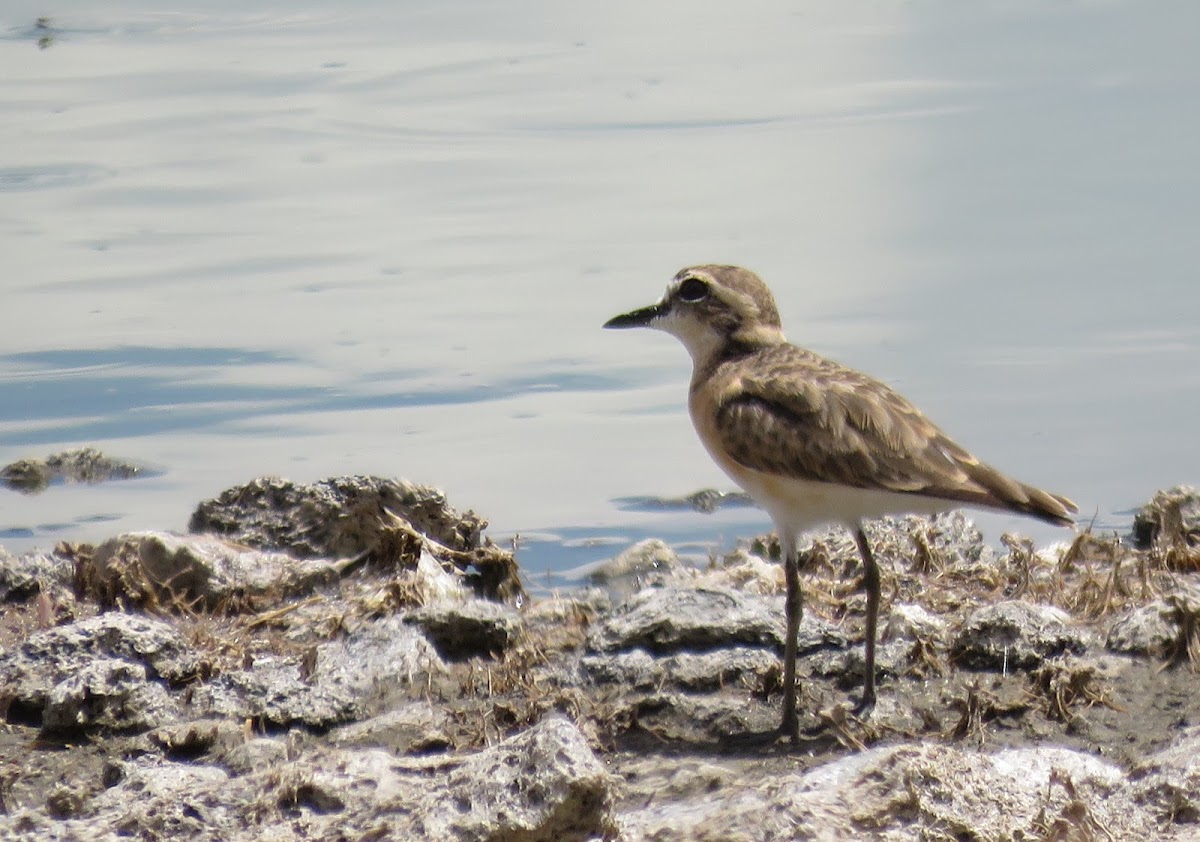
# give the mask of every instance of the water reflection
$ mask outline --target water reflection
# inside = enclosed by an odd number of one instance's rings
[[[369,377],[373,390],[389,387],[386,391],[359,391],[320,385],[291,386],[233,382],[240,371],[265,366],[271,379],[288,379],[285,369],[306,366],[303,360],[292,355],[246,349],[123,347],[18,353],[0,357],[0,423],[15,422],[0,430],[0,443],[26,447],[69,440],[96,441],[120,437],[145,436],[215,427],[236,435],[252,434],[256,429],[243,423],[261,417],[302,416],[324,412],[391,409],[481,403],[537,392],[615,391],[637,378],[618,370],[606,375],[568,369],[540,371],[471,385],[436,388],[403,388],[406,382],[436,373],[431,370],[393,369]]]

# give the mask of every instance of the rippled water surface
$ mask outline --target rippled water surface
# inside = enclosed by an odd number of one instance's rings
[[[1072,496],[1105,527],[1124,528],[1131,508],[1161,486],[1200,478],[1192,433],[1199,393],[1200,54],[1194,49],[1200,6],[1188,3],[600,3],[194,3],[167,14],[151,3],[12,2],[0,10],[0,464],[86,444],[157,467],[159,476],[92,487],[62,486],[31,498],[0,490],[0,542],[12,551],[139,528],[183,528],[196,501],[263,473],[308,480],[352,471],[394,475],[443,486],[454,505],[487,514],[496,537],[522,533],[522,562],[532,570],[565,570],[648,534],[701,544],[767,528],[765,516],[744,507],[710,516],[621,502],[636,495],[673,496],[728,483],[701,451],[685,414],[686,353],[669,336],[600,331],[607,316],[653,301],[679,266],[710,261],[748,264],[773,284],[790,338],[892,382],[965,445],[1023,478]],[[990,539],[1022,522],[995,515],[981,518]]]

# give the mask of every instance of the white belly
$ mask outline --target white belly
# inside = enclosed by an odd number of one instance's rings
[[[742,468],[736,472],[727,472],[759,506],[766,510],[779,529],[794,535],[815,527],[838,524],[853,528],[864,518],[874,518],[886,515],[934,514],[954,508],[954,504],[948,501],[911,494],[857,488],[772,475]]]
[[[913,494],[856,488],[829,483],[811,481],[756,471],[737,463],[719,446],[719,437],[713,425],[715,410],[713,394],[702,389],[692,391],[689,402],[690,413],[700,439],[715,462],[760,506],[768,512],[782,538],[794,538],[805,530],[827,525],[843,525],[853,529],[865,518],[909,514],[934,514],[956,508],[952,502]]]

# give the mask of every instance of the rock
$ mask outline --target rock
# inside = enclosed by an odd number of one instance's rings
[[[1200,728],[1193,726],[1184,730],[1170,747],[1146,758],[1134,766],[1130,774],[1135,802],[1147,807],[1162,824],[1200,824]]]
[[[756,505],[749,495],[742,491],[726,492],[710,488],[705,488],[692,493],[683,498],[692,510],[709,515],[722,507],[750,507]]]
[[[890,554],[909,559],[912,566],[936,569],[949,567],[960,570],[989,567],[995,563],[995,553],[969,516],[960,509],[930,517],[913,515],[900,518],[884,518],[868,522],[867,533],[876,554]]]
[[[1177,607],[1163,600],[1157,600],[1151,603],[1131,609],[1116,619],[1109,628],[1105,644],[1109,651],[1163,658],[1173,651],[1178,644],[1180,636],[1179,612]]]
[[[611,595],[601,588],[590,587],[571,590],[567,593],[554,593],[545,597],[533,600],[524,608],[522,615],[524,622],[529,626],[536,626],[556,629],[565,625],[573,625],[590,622],[596,618],[611,611],[613,606]]]
[[[940,745],[880,747],[844,757],[808,771],[758,784],[751,778],[667,803],[657,801],[620,817],[619,838],[633,842],[665,839],[810,840],[963,838],[994,840],[1033,838],[1108,838],[1156,838],[1157,825],[1133,806],[1118,768],[1086,754],[1058,748],[1018,749],[984,756]]]
[[[945,620],[932,614],[920,605],[905,603],[894,603],[887,612],[880,637],[881,642],[901,640],[927,642],[925,641],[941,642],[947,635],[947,624]]]
[[[340,566],[326,559],[300,560],[283,553],[254,550],[210,536],[180,536],[156,531],[122,534],[99,545],[90,559],[81,560],[79,580],[85,593],[97,599],[104,607],[127,606],[190,611],[200,608],[231,613],[252,611],[287,598],[308,594],[319,587],[333,583],[340,577]]]
[[[242,742],[230,748],[221,759],[222,764],[232,775],[242,776],[279,766],[288,761],[289,755],[287,741],[283,738],[256,737]]]
[[[75,573],[75,566],[72,560],[58,556],[39,553],[30,553],[14,557],[0,548],[0,602],[19,601],[27,600],[47,590],[63,590],[72,587]]]
[[[204,840],[233,839],[242,825],[238,804],[249,804],[249,793],[232,785],[229,774],[220,768],[204,764],[170,762],[147,756],[128,761],[114,761],[114,768],[107,774],[118,783],[95,795],[86,806],[82,817],[61,823],[62,839],[112,840],[135,838],[152,839],[189,839]],[[225,801],[223,793],[240,801]]]
[[[405,620],[422,628],[442,658],[452,661],[459,661],[478,656],[488,656],[504,652],[521,633],[522,625],[520,617],[515,610],[505,605],[479,600],[472,599],[463,601],[452,600],[442,601],[410,612]]]
[[[647,690],[672,687],[693,692],[714,692],[726,687],[751,686],[768,671],[779,668],[779,657],[772,649],[733,647],[698,653],[682,652],[658,658],[643,649],[585,656],[580,663],[585,676],[595,684],[618,684],[630,689]]]
[[[522,609],[521,616],[525,631],[525,637],[543,650],[579,652],[585,647],[590,627],[612,609],[611,595],[603,589],[592,587],[572,591],[568,594],[557,593],[547,597],[533,600]]]
[[[178,709],[162,683],[149,679],[145,665],[118,658],[99,658],[85,665],[78,671],[56,684],[49,693],[42,717],[42,732],[49,734],[70,734],[77,731],[96,729],[119,731],[142,731],[163,725],[177,719]]]
[[[834,679],[837,686],[843,689],[861,688],[865,679],[866,669],[864,647],[859,644],[842,649],[821,649],[810,654],[803,662],[803,667],[809,674]],[[909,667],[912,644],[906,641],[892,641],[878,644],[876,651],[876,673],[878,678],[893,677],[901,674]]]
[[[781,651],[784,643],[785,625],[782,599],[759,597],[725,589],[707,588],[662,588],[639,592],[620,605],[597,626],[588,639],[593,651],[608,652],[640,648],[659,654],[682,650],[700,651],[744,645],[770,647]],[[844,636],[827,623],[807,614],[801,624],[798,638],[801,653],[822,647],[844,645]]]
[[[365,476],[327,478],[314,484],[301,484],[278,478],[262,477],[223,492],[219,497],[201,502],[190,519],[189,531],[214,533],[257,548],[285,551],[300,558],[353,556],[370,548],[370,540],[349,519],[388,510],[409,522],[417,531],[455,551],[468,551],[478,548],[487,522],[471,512],[462,515],[448,505],[442,491],[408,482]]]
[[[782,564],[770,562],[742,547],[726,555],[710,568],[701,572],[698,578],[698,585],[706,587],[728,588],[746,593],[761,595],[775,595],[784,592],[785,584]]]
[[[190,532],[211,532],[258,549],[283,551],[298,558],[364,558],[390,568],[414,569],[423,551],[431,552],[440,561],[460,568],[477,592],[492,599],[517,599],[524,593],[512,554],[480,539],[487,522],[472,512],[461,514],[449,506],[440,490],[401,481],[365,476],[336,477],[305,485],[275,478],[261,478],[223,492],[218,498],[202,502],[190,518]]]
[[[163,753],[168,759],[192,761],[211,753],[223,757],[247,740],[245,722],[228,719],[207,718],[169,724],[151,730],[146,736],[149,742]]]
[[[964,572],[974,569],[989,567],[995,563],[995,552],[983,539],[982,533],[962,511],[956,510],[935,516],[885,517],[866,521],[865,530],[874,555],[882,563],[903,559],[908,565],[920,568],[938,568],[951,567]],[[848,564],[858,568],[861,563],[854,538],[845,528],[836,527],[822,532],[811,532],[803,535],[798,550],[802,558],[815,557],[830,566],[845,570]],[[752,542],[751,549],[762,548],[764,556],[779,557],[777,538],[772,536]]]
[[[425,699],[408,703],[400,707],[362,721],[340,726],[330,733],[331,744],[342,747],[376,747],[387,748],[399,754],[419,754],[442,750],[451,746],[452,742],[449,734],[449,716],[445,706],[436,706]]]
[[[1147,549],[1163,537],[1169,542],[1179,542],[1193,546],[1200,544],[1200,489],[1193,486],[1181,485],[1170,489],[1158,491],[1153,498],[1135,513],[1132,530],[1132,536],[1135,547]]]
[[[855,826],[897,831],[938,828],[952,836],[970,835],[978,839],[1032,838],[1045,827],[1062,839],[1067,832],[1089,831],[1092,836],[1103,830],[1120,839],[1154,832],[1154,827],[1135,811],[1121,788],[1125,777],[1117,766],[1087,754],[1059,748],[1043,747],[1006,750],[993,755],[975,755],[939,745],[871,750],[843,793],[851,807],[848,815]],[[909,798],[910,810],[897,810],[899,798]]]
[[[19,460],[0,469],[0,484],[17,491],[28,494],[38,493],[53,483],[68,482],[96,483],[116,479],[126,479],[149,474],[145,468],[124,460],[110,457],[93,448],[84,448],[54,454],[44,460],[34,458]]]
[[[113,784],[93,797],[70,804],[70,817],[53,823],[41,809],[0,816],[0,837],[107,840],[126,838],[161,839],[178,838],[246,842],[267,838],[275,840],[385,838],[472,842],[485,839],[530,842],[580,841],[611,836],[615,780],[593,755],[575,726],[563,718],[553,717],[486,750],[462,757],[398,758],[387,751],[314,747],[287,761],[280,741],[256,739],[247,743],[244,771],[236,777],[211,765],[166,762],[146,756],[120,763],[107,778]]]
[[[527,731],[466,759],[397,762],[396,769],[408,795],[392,829],[392,837],[449,840],[505,839],[552,842],[603,838],[610,833],[616,781],[592,753],[576,727],[563,717],[550,717]]]
[[[422,551],[413,575],[413,582],[416,588],[417,603],[423,605],[445,600],[462,600],[471,596],[463,586],[461,578],[448,572],[429,551]]]
[[[628,510],[653,511],[669,511],[690,510],[706,514],[710,514],[723,507],[750,507],[755,505],[749,496],[742,491],[726,492],[710,488],[705,488],[684,496],[669,497],[665,496],[634,496],[618,498],[615,502],[619,503],[621,508]]]
[[[737,740],[753,734],[764,734],[777,730],[779,723],[779,711],[764,704],[749,703],[748,692],[702,695],[665,691],[642,696],[625,697],[619,706],[622,719],[630,722],[633,731],[651,735],[656,745],[710,745],[732,739],[730,746],[736,750]]]
[[[628,594],[649,586],[659,586],[669,579],[680,575],[683,567],[678,556],[672,548],[660,539],[647,539],[632,545],[612,559],[602,563],[591,570],[587,580],[594,585],[605,586],[621,594]]]
[[[1038,665],[1047,658],[1068,653],[1081,654],[1086,648],[1083,632],[1069,625],[1069,615],[1057,608],[1011,600],[983,607],[970,614],[952,643],[951,655],[957,664],[974,669],[1028,669]]]
[[[40,724],[47,705],[59,684],[82,675],[81,681],[64,688],[55,698],[61,709],[54,716],[61,718],[67,716],[73,699],[86,699],[89,694],[103,695],[104,686],[112,686],[115,696],[109,704],[118,704],[122,695],[136,695],[140,701],[149,704],[159,697],[152,691],[136,689],[144,681],[177,684],[200,675],[205,666],[175,629],[163,622],[143,617],[114,613],[107,613],[89,619],[35,633],[14,650],[0,656],[0,685],[9,701],[9,717]],[[117,660],[144,668],[145,679],[139,678],[137,672],[121,673],[114,664],[93,668],[98,659]],[[100,718],[119,715],[110,710]],[[147,714],[148,722],[157,718]]]
[[[298,725],[321,729],[358,719],[370,713],[367,700],[380,705],[431,671],[442,671],[443,665],[435,650],[421,633],[394,616],[366,624],[345,638],[315,645],[304,655],[257,655],[248,669],[226,672],[192,689],[191,702],[196,715],[213,715],[252,719],[264,726],[276,728]]]
[[[345,686],[351,693],[366,696],[382,688],[406,687],[429,673],[445,671],[445,665],[430,642],[416,629],[406,623],[402,617],[392,616],[369,622],[342,638],[322,644],[318,648],[319,655],[313,677],[317,682],[324,681]]]
[[[221,716],[252,720],[258,728],[280,729],[295,725],[323,729],[359,718],[364,713],[360,698],[341,683],[328,680],[312,681],[306,680],[303,658],[266,654],[254,658],[252,666],[247,669],[223,672],[210,681],[194,688],[190,695],[191,713],[196,716]],[[319,664],[314,670],[314,675],[322,675]]]

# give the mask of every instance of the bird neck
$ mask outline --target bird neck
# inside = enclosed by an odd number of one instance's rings
[[[705,349],[706,353],[693,355],[693,385],[703,382],[722,364],[749,356],[770,348],[786,344],[786,340],[780,328],[762,325],[738,330],[726,337],[725,341]]]

